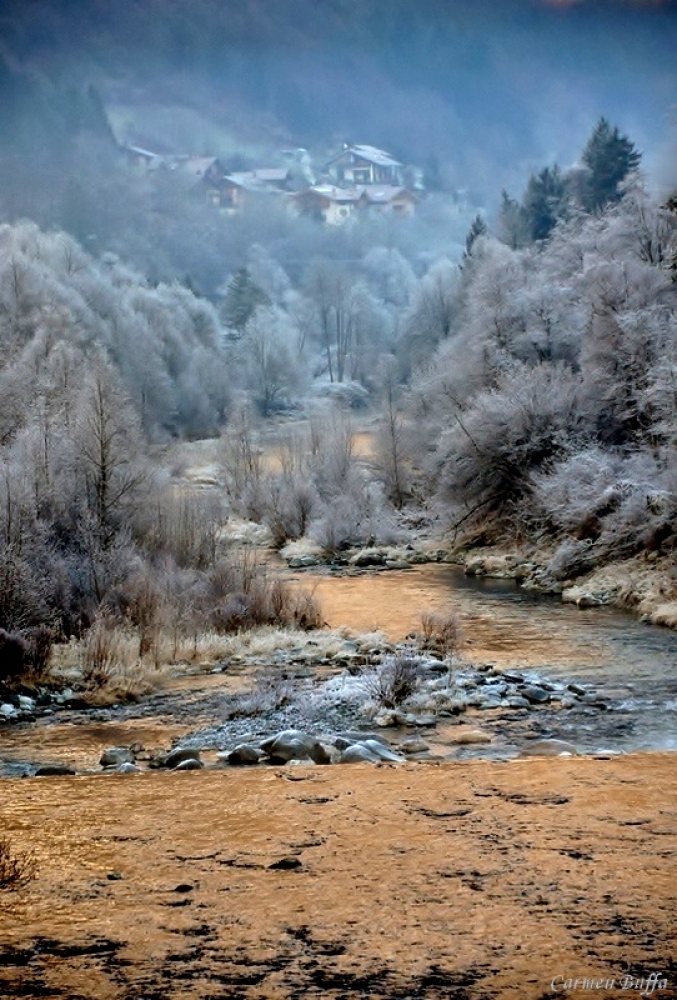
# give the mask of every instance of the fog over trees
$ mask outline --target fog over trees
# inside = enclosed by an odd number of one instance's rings
[[[675,31],[668,5],[582,4],[579,11],[525,3],[519,24],[502,4],[445,18],[446,5],[393,3],[377,26],[378,2],[325,4],[326,23],[308,3],[223,5],[210,34],[206,25],[218,5],[147,5],[116,21],[106,3],[64,5],[39,3],[49,43],[12,2],[3,11],[2,64],[6,142],[0,158],[0,628],[16,631],[46,625],[58,636],[80,634],[105,613],[129,618],[147,635],[170,615],[187,633],[205,623],[226,630],[254,620],[311,620],[310,611],[256,589],[255,574],[223,560],[217,532],[228,514],[264,524],[278,547],[303,538],[331,555],[345,546],[405,541],[413,522],[466,533],[475,539],[540,538],[554,551],[544,582],[560,582],[600,562],[644,550],[673,551],[677,535],[677,178],[666,163],[653,172],[669,133],[657,137],[658,103],[675,91],[662,40],[649,61],[643,46]],[[258,201],[224,216],[172,171],[140,175],[125,160],[112,123],[133,91],[137,136],[148,123],[143,114],[185,84],[191,95],[176,100],[194,113],[201,100],[214,128],[200,152],[231,153],[237,130],[214,110],[217,96],[229,95],[247,129],[328,150],[340,129],[370,128],[368,138],[393,145],[404,161],[428,172],[411,219],[368,213],[337,226],[290,213],[280,199]],[[508,42],[544,41],[537,68],[552,50],[543,27],[558,24],[567,40],[585,23],[610,33],[598,42],[607,55],[628,23],[636,30],[635,101],[624,104],[625,119],[642,115],[655,136],[648,158],[639,136],[602,101],[615,59],[595,69],[587,41],[579,54],[599,104],[568,117],[564,160],[540,132],[532,96],[518,99],[529,125],[497,127],[505,107],[489,107],[505,79],[519,92],[515,68],[494,72],[500,30]],[[219,436],[222,489],[216,501],[177,490],[162,456],[173,441]],[[279,469],[261,463],[259,429],[280,417],[297,417],[304,428],[282,441]],[[352,432],[361,413],[381,414],[373,468],[355,461]],[[150,25],[146,69],[133,69],[125,47],[140,25]],[[337,105],[338,54],[350,39],[344,118],[327,116]],[[327,43],[326,81],[315,106],[301,83],[320,79],[312,43]],[[423,111],[449,124],[456,84],[458,120],[437,145]],[[295,39],[305,79],[282,58],[283,42]],[[469,82],[486,81],[486,105],[476,106]],[[420,89],[422,123],[402,102]],[[264,39],[261,58],[248,68],[243,56]],[[488,126],[482,139],[469,139],[472,117]],[[400,64],[405,28],[412,43],[412,59]],[[448,47],[429,40],[438,26]],[[361,91],[353,77],[368,67]],[[558,129],[554,111],[547,140]]]

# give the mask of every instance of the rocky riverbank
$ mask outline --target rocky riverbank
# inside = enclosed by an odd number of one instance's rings
[[[497,546],[467,549],[463,547],[452,549],[446,558],[463,566],[468,576],[515,580],[527,589],[545,593],[560,594],[562,601],[583,608],[610,606],[631,611],[647,622],[677,629],[677,566],[674,555],[646,552],[628,559],[606,563],[572,578],[557,578],[551,569],[553,552],[527,545],[520,547]]]
[[[264,655],[258,648],[190,673],[178,673],[163,689],[134,703],[91,708],[83,692],[38,690],[35,697],[15,693],[3,712],[0,772],[8,776],[54,776],[79,773],[129,773],[160,767],[190,770],[246,764],[324,764],[363,761],[447,760],[480,756],[507,759],[541,748],[541,753],[605,753],[621,751],[634,720],[623,702],[603,697],[592,684],[572,679],[550,679],[535,670],[501,669],[490,663],[476,664],[421,648],[412,641],[393,643],[380,636],[317,638],[300,634],[296,643]],[[269,753],[275,739],[288,732],[289,747]]]

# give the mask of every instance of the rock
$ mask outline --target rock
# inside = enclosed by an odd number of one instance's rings
[[[376,755],[380,760],[395,762],[399,762],[403,759],[402,755],[397,753],[385,746],[380,741],[368,739],[363,741],[363,745],[372,753]]]
[[[373,717],[373,724],[381,728],[385,728],[397,725],[399,720],[398,713],[390,709],[382,709]]]
[[[330,753],[316,738],[298,730],[286,730],[261,743],[261,749],[268,755],[272,764],[284,764],[293,759],[310,758],[315,764],[328,764],[332,761]]]
[[[102,754],[99,762],[101,766],[105,767],[113,765],[119,765],[125,763],[134,763],[134,756],[130,749],[126,747],[113,747],[105,750]]]
[[[567,755],[578,755],[578,750],[572,744],[562,740],[556,739],[544,739],[542,740],[537,740],[525,745],[520,752],[519,757],[541,756],[552,757]]]
[[[44,765],[38,768],[35,773],[35,776],[52,776],[75,775],[76,771],[67,765],[55,764],[50,765]]]
[[[404,717],[403,721],[405,725],[417,727],[431,727],[436,726],[438,720],[436,715],[430,714],[423,714],[407,713]]]
[[[341,755],[339,763],[359,763],[363,762],[376,763],[380,762],[381,758],[363,744],[359,743],[346,748]]]
[[[295,870],[302,867],[302,861],[297,857],[289,856],[281,859],[269,865],[267,870]]]
[[[389,569],[404,570],[412,568],[412,564],[410,561],[399,559],[386,559],[384,563],[385,567]]]
[[[173,771],[188,771],[204,769],[205,765],[200,759],[194,758],[188,758],[181,761],[172,768]]]
[[[504,671],[501,675],[504,681],[514,684],[520,684],[524,683],[524,678],[522,674],[511,671]]]
[[[5,719],[9,719],[14,717],[18,714],[17,710],[14,705],[7,703],[2,703],[0,706],[0,717],[4,717]]]
[[[597,593],[589,592],[578,586],[573,586],[568,588],[564,588],[562,592],[561,598],[564,603],[573,603],[580,608],[592,608],[602,606],[609,603],[611,598],[609,593],[605,591]]]
[[[125,774],[132,774],[141,773],[141,769],[133,762],[126,761],[121,763],[114,769],[114,773]]]
[[[183,748],[179,746],[171,750],[160,758],[156,766],[169,769],[175,769],[178,765],[190,760],[200,761],[200,754],[198,750],[187,748]]]
[[[575,682],[568,682],[567,689],[574,694],[578,696],[583,696],[587,694],[587,689],[581,685]]]
[[[500,699],[496,698],[484,698],[480,703],[479,708],[482,710],[495,710],[504,707]]]
[[[440,713],[448,715],[457,715],[462,714],[467,710],[468,704],[467,698],[459,697],[453,697],[451,698],[446,698],[440,705]]]
[[[35,699],[29,696],[23,695],[18,695],[19,709],[26,712],[31,712],[35,709],[36,705]]]
[[[387,739],[380,734],[368,731],[350,730],[346,731],[341,731],[334,740],[334,745],[340,749],[344,749],[350,745],[368,740],[376,741],[386,746],[389,745]],[[346,741],[343,746],[339,746],[339,740]]]
[[[121,872],[117,870],[112,871],[107,873],[106,879],[110,881],[115,881],[122,880],[124,876]]]
[[[462,746],[462,745],[485,744],[492,742],[492,736],[480,730],[469,730],[462,730],[451,737],[451,744]]]
[[[218,754],[218,760],[225,759],[229,765],[240,766],[257,765],[264,756],[264,752],[259,748],[246,744],[240,744],[230,751],[224,754]]]
[[[523,697],[533,704],[544,704],[549,702],[551,697],[550,693],[543,688],[539,686],[531,684],[527,684],[520,690]]]
[[[319,565],[320,560],[314,556],[310,555],[305,555],[301,556],[293,557],[288,564],[291,569],[313,567]]]
[[[380,550],[374,549],[363,549],[350,558],[349,563],[353,566],[363,568],[373,566],[382,566],[385,561],[384,554]]]
[[[316,765],[314,761],[307,757],[305,758],[295,758],[288,761],[286,767],[299,767],[308,766],[315,767]]]
[[[506,703],[509,708],[520,709],[530,709],[530,703],[527,699],[517,695],[508,698]]]
[[[429,744],[420,737],[413,737],[403,742],[399,747],[400,752],[408,756],[414,754],[425,753],[430,750]]]
[[[464,571],[466,575],[471,576],[496,578],[501,579],[514,577],[518,561],[514,555],[469,555],[466,559]]]
[[[486,684],[482,692],[485,698],[500,699],[508,692],[508,685],[505,683],[490,683]]]

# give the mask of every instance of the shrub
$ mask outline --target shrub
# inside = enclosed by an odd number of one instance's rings
[[[22,636],[8,632],[4,629],[0,629],[0,682],[14,682],[23,676],[27,668],[27,660],[28,650],[27,645]]]
[[[35,878],[37,871],[36,861],[31,853],[16,854],[9,839],[5,837],[0,837],[0,890],[17,890]]]
[[[384,708],[396,708],[414,694],[420,685],[421,677],[421,670],[420,661],[413,657],[399,656],[387,657],[378,668],[365,677],[367,690],[369,694],[378,705]]]
[[[37,626],[25,631],[23,637],[26,648],[26,655],[31,679],[36,680],[43,678],[47,675],[54,642],[54,634],[51,629],[44,626]]]
[[[421,624],[424,643],[426,647],[435,649],[447,656],[452,656],[459,648],[462,635],[459,617],[452,611],[444,614],[425,612],[421,614]]]
[[[91,687],[96,688],[103,686],[110,678],[120,658],[120,637],[112,619],[107,614],[100,614],[84,640],[82,648],[82,673],[85,684]]]
[[[202,598],[202,607],[206,622],[219,633],[229,633],[260,625],[296,626],[308,630],[319,627],[322,622],[321,610],[315,598],[306,592],[295,590],[292,584],[280,579],[270,578],[262,567],[258,567],[255,560],[245,556],[239,563],[220,562],[209,575],[207,589]]]

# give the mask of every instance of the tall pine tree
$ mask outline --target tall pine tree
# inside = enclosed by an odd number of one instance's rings
[[[582,155],[582,160],[588,171],[584,181],[582,193],[582,207],[590,213],[601,211],[606,205],[620,200],[622,194],[620,186],[627,176],[639,166],[641,155],[629,138],[625,135],[621,135],[617,127],[612,127],[606,118],[602,117],[595,127]]]

